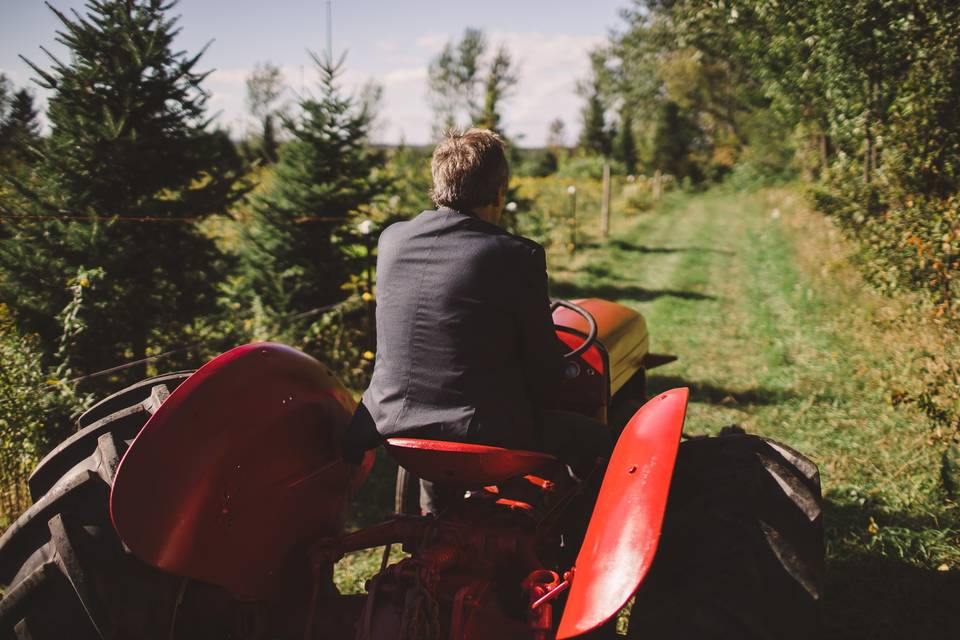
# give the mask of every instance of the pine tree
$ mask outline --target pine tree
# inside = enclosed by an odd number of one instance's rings
[[[219,258],[212,241],[199,232],[194,221],[224,210],[234,198],[239,161],[225,133],[209,131],[205,113],[206,95],[199,85],[205,76],[194,69],[202,53],[190,56],[172,49],[176,21],[164,15],[173,4],[155,0],[88,0],[85,15],[71,18],[51,7],[63,26],[56,39],[69,49],[69,63],[50,55],[53,67],[47,71],[29,61],[41,84],[52,91],[48,114],[51,132],[31,180],[15,184],[20,199],[0,204],[11,214],[28,213],[14,226],[12,238],[0,241],[0,298],[8,300],[25,328],[40,335],[48,350],[59,331],[56,316],[69,300],[68,285],[81,267],[102,268],[105,275],[86,295],[82,319],[88,328],[76,346],[72,359],[78,371],[92,371],[145,355],[149,349],[183,345],[184,332],[196,317],[214,312]],[[130,372],[130,377],[144,374],[143,368]]]
[[[0,125],[0,160],[6,164],[12,164],[29,162],[34,156],[33,150],[40,140],[40,125],[38,119],[38,113],[34,106],[33,97],[30,92],[25,89],[21,89],[15,93],[10,101],[8,113]]]
[[[613,154],[615,159],[623,164],[628,174],[632,174],[635,172],[637,163],[637,151],[633,128],[633,121],[631,112],[627,109],[621,110],[620,125],[613,143]]]
[[[605,112],[605,107],[598,92],[590,93],[582,110],[583,127],[581,131],[578,146],[586,152],[606,156],[610,154],[610,138],[606,123]]]
[[[606,67],[608,52],[602,49],[597,49],[590,52],[591,69],[588,77],[578,82],[578,92],[586,101],[581,111],[582,127],[577,145],[587,153],[601,155],[607,157],[611,152],[612,135],[607,125],[606,115],[609,99],[609,72]]]
[[[319,97],[305,97],[299,102],[300,115],[283,119],[290,140],[281,148],[272,184],[252,202],[253,217],[246,233],[246,245],[241,256],[241,277],[248,295],[254,299],[251,308],[261,309],[268,319],[308,310],[345,298],[343,286],[349,278],[352,266],[348,251],[357,211],[384,191],[387,185],[382,173],[383,155],[369,145],[368,136],[373,115],[368,104],[343,96],[337,84],[343,61],[336,63],[313,56],[321,76]],[[289,339],[303,328],[286,323],[283,335]]]
[[[265,162],[270,163],[277,162],[279,142],[277,141],[273,114],[266,114],[263,120],[263,128],[261,146],[261,156]]]
[[[696,128],[687,115],[683,113],[675,102],[667,101],[661,109],[657,119],[653,142],[653,168],[678,178],[690,176],[695,177],[696,172],[690,157],[696,132]]]

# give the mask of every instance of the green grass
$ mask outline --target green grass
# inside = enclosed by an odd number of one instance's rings
[[[828,223],[804,209],[801,199],[787,189],[746,195],[720,189],[699,195],[672,194],[657,210],[619,222],[609,242],[594,242],[571,259],[562,254],[552,255],[553,293],[570,297],[598,295],[635,307],[646,315],[651,334],[651,350],[678,354],[681,360],[651,373],[650,394],[680,385],[692,388],[686,431],[710,434],[731,423],[784,442],[811,456],[821,468],[826,505],[828,571],[823,610],[828,638],[957,637],[960,616],[955,608],[960,592],[960,530],[956,506],[943,495],[939,475],[939,449],[931,442],[931,426],[913,407],[891,405],[886,383],[907,368],[889,341],[911,339],[909,330],[887,331],[869,318],[898,303],[879,299],[862,285],[843,247],[830,240]],[[826,261],[834,262],[831,273],[821,268]]]
[[[916,338],[903,304],[878,297],[865,288],[852,264],[849,248],[820,216],[807,211],[798,195],[787,188],[747,194],[718,189],[700,195],[671,194],[654,210],[628,217],[614,213],[613,233],[607,241],[598,240],[588,211],[581,216],[585,241],[572,257],[558,247],[549,257],[553,296],[570,298],[596,296],[618,301],[642,311],[651,330],[651,350],[679,354],[680,361],[651,372],[649,393],[686,385],[692,393],[686,428],[689,433],[713,433],[731,423],[787,443],[813,458],[821,470],[826,503],[827,581],[823,605],[825,638],[956,638],[960,624],[960,517],[940,486],[939,450],[928,423],[914,406],[891,403],[889,388],[911,368],[904,360]],[[371,482],[355,503],[365,505],[353,523],[362,527],[390,514],[394,467],[381,456]],[[380,564],[380,548],[344,560],[336,573],[341,587],[356,592]]]

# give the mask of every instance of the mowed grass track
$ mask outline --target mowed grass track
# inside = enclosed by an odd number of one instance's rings
[[[821,469],[826,505],[828,572],[823,606],[825,638],[960,638],[960,537],[956,507],[942,492],[939,475],[940,450],[934,444],[931,425],[911,407],[892,403],[885,382],[896,379],[913,335],[898,319],[902,309],[896,301],[883,300],[863,285],[851,261],[849,248],[825,219],[808,211],[794,191],[783,189],[744,195],[727,189],[694,196],[673,194],[652,211],[616,221],[609,241],[591,240],[573,256],[551,255],[552,295],[559,297],[605,297],[639,309],[647,318],[653,351],[676,353],[680,361],[651,372],[649,394],[682,385],[692,389],[686,431],[692,434],[714,433],[731,423],[791,445],[813,458]]]
[[[746,194],[721,189],[694,196],[673,193],[652,211],[627,217],[614,212],[613,232],[605,242],[597,239],[595,214],[581,210],[580,222],[587,241],[571,256],[559,247],[548,256],[554,298],[604,297],[638,309],[647,317],[653,351],[675,353],[681,360],[651,372],[649,394],[683,385],[692,389],[686,431],[692,434],[714,433],[732,423],[791,445],[814,459],[821,469],[826,504],[827,578],[823,607],[825,638],[960,638],[960,528],[956,508],[941,491],[939,453],[928,422],[910,405],[893,406],[888,388],[907,368],[904,362],[921,344],[900,303],[879,297],[864,286],[850,256],[850,248],[822,216],[809,212],[795,191],[782,189]],[[361,527],[388,517],[392,510],[394,465],[379,451],[377,467],[355,501],[354,524]],[[335,572],[341,591],[357,592],[380,565],[381,548],[345,557]]]

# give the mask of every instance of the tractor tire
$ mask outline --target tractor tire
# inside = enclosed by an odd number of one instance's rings
[[[117,466],[133,439],[171,391],[190,374],[181,373],[155,377],[132,386],[99,402],[78,420],[80,430],[55,448],[39,465],[28,481],[34,503],[0,538],[0,637],[38,640],[103,638],[167,638],[185,584],[183,578],[160,572],[132,556],[117,536],[109,516],[109,496]]]
[[[824,560],[822,501],[818,468],[813,462],[785,445],[734,429],[734,434],[692,438],[680,444],[660,542],[649,574],[635,595],[627,635],[631,638],[678,638],[768,640],[817,638],[819,625],[818,603],[823,582]]]

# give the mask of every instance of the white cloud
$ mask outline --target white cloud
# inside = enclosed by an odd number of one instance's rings
[[[588,51],[604,43],[605,37],[504,31],[488,33],[488,41],[492,49],[501,44],[506,45],[518,65],[520,81],[503,105],[504,127],[508,135],[520,138],[523,145],[537,146],[544,143],[549,122],[558,116],[565,122],[569,132],[579,128],[580,99],[575,92],[577,80],[585,76],[589,68]],[[384,41],[374,47],[380,54],[374,64],[362,69],[348,66],[341,78],[343,89],[355,94],[371,79],[384,88],[382,115],[378,135],[384,142],[397,142],[402,139],[417,144],[430,142],[432,115],[426,98],[428,62],[450,37],[446,34],[426,34],[415,39],[413,48],[398,42]],[[213,95],[209,103],[212,111],[221,110],[220,124],[239,132],[248,121],[244,105],[244,82],[251,69],[233,68],[216,70],[208,77],[205,87]],[[290,91],[285,95],[291,100],[305,88],[308,92],[316,87],[317,75],[312,63],[301,65],[284,65],[281,69]]]

